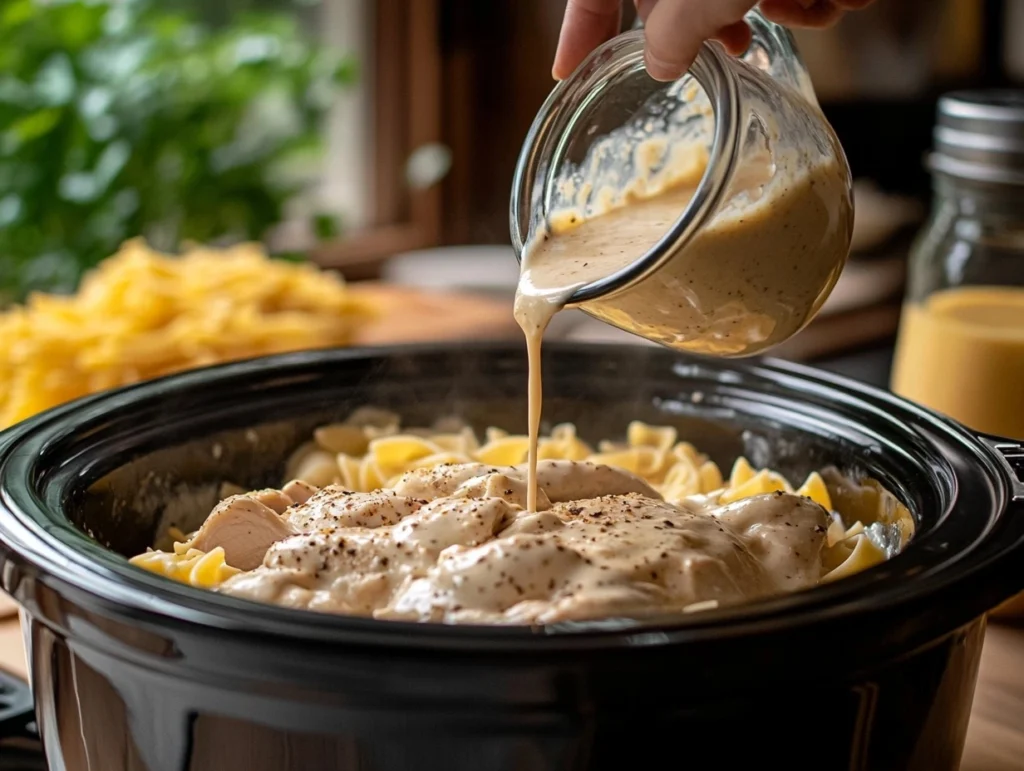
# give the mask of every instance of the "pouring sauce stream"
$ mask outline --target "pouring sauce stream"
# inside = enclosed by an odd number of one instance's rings
[[[779,153],[773,158],[750,162],[736,172],[717,212],[692,239],[652,276],[623,291],[586,303],[583,307],[597,317],[650,340],[699,354],[738,356],[758,352],[795,334],[819,309],[845,263],[853,226],[846,169],[834,158],[809,159],[793,153]],[[535,233],[524,249],[514,313],[526,339],[529,362],[529,406],[528,507],[536,511],[536,473],[542,404],[541,350],[543,334],[553,316],[565,306],[578,288],[627,267],[668,231],[694,196],[706,165],[706,154],[675,153],[675,173],[663,174],[659,186],[640,176],[621,196],[607,195],[616,203],[586,219],[573,209],[555,213]]]

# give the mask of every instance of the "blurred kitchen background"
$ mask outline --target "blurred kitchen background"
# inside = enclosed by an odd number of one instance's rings
[[[122,240],[142,233],[156,246],[173,251],[181,242],[263,239],[277,255],[337,268],[351,281],[375,281],[481,293],[508,304],[518,274],[508,237],[508,198],[514,163],[527,127],[552,85],[550,66],[565,2],[552,0],[0,0],[0,301],[16,302],[32,289],[71,291],[84,270],[115,251]],[[779,353],[808,360],[883,343],[895,335],[908,243],[927,210],[930,180],[924,167],[938,94],[954,88],[1013,85],[1024,77],[1024,26],[1024,0],[879,0],[871,9],[848,15],[835,29],[797,34],[825,112],[839,133],[857,179],[855,254],[841,284],[818,320]],[[620,334],[578,314],[565,314],[552,334],[571,339],[613,339]],[[624,27],[634,22],[628,7]]]

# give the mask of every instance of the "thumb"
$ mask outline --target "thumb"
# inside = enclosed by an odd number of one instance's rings
[[[646,19],[645,26],[645,59],[648,72],[654,80],[667,81],[674,80],[682,76],[692,64],[702,43],[718,34],[722,29],[741,21],[746,13],[757,4],[757,0],[657,0]]]

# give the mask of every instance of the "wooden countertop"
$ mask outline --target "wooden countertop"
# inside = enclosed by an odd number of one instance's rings
[[[991,624],[987,633],[967,743],[960,771],[1024,771],[1024,629]],[[25,662],[23,645],[17,615],[9,615],[0,621],[0,667],[25,678]],[[0,615],[9,608],[9,600],[0,593]]]
[[[960,771],[1019,771],[1024,768],[1024,627],[1010,627],[989,622],[967,741]]]
[[[357,332],[355,344],[363,346],[483,339],[522,339],[522,333],[513,318],[511,301],[471,292],[423,289],[376,282],[362,282],[351,285],[352,295],[372,301],[380,311],[380,316]]]

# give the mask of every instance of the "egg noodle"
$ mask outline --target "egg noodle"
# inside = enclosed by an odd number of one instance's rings
[[[208,552],[188,548],[182,543],[175,543],[174,553],[151,551],[134,557],[131,563],[178,581],[199,587],[209,588],[217,586],[241,571],[226,564],[223,547],[218,547]]]
[[[876,522],[897,528],[901,549],[913,533],[913,520],[908,510],[890,493],[872,480],[851,487],[854,512],[835,512],[829,489],[821,474],[813,471],[797,489],[782,475],[769,469],[756,469],[741,455],[725,479],[717,465],[688,442],[680,441],[676,428],[633,421],[628,426],[625,442],[600,441],[596,449],[579,438],[573,423],[558,424],[540,443],[540,459],[587,461],[619,468],[638,475],[672,504],[699,495],[723,504],[780,490],[809,498],[832,514],[824,551],[822,583],[849,576],[884,561],[888,555],[870,528]],[[338,485],[352,492],[368,492],[389,486],[407,471],[449,464],[476,463],[507,467],[524,462],[529,438],[488,427],[482,444],[472,429],[453,419],[442,419],[431,428],[402,428],[397,414],[376,408],[363,408],[353,413],[347,421],[318,427],[312,439],[298,448],[287,462],[286,478],[318,487]],[[174,530],[174,551],[149,551],[132,559],[132,564],[200,588],[215,588],[238,571],[224,563],[223,551],[215,557],[186,546],[189,535]],[[225,483],[219,496],[223,499],[246,492],[242,487]]]
[[[179,256],[161,254],[139,239],[126,242],[120,250],[85,277],[77,294],[70,296],[35,294],[25,304],[0,314],[0,429],[44,410],[88,394],[210,364],[297,350],[350,344],[358,327],[377,313],[372,305],[350,293],[342,277],[308,265],[269,259],[260,244],[243,244],[224,249],[190,246]]]

